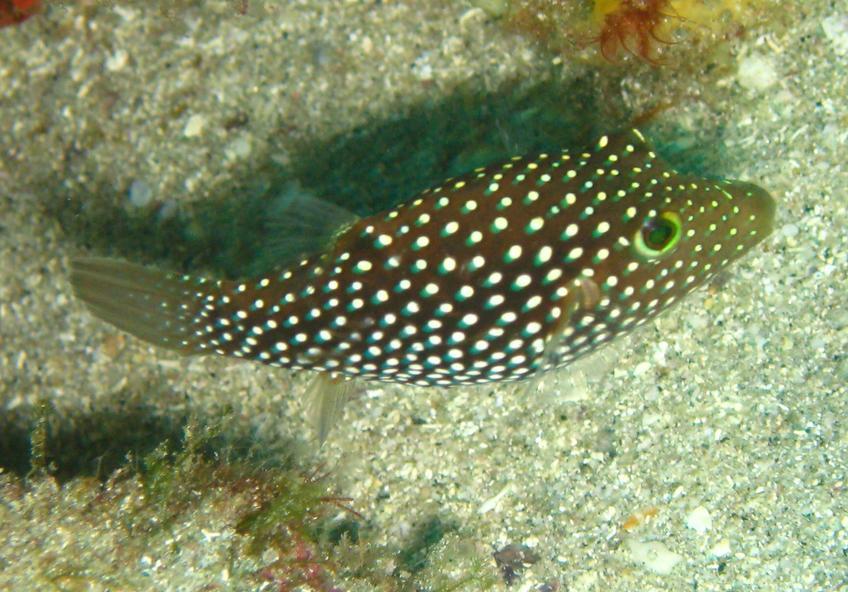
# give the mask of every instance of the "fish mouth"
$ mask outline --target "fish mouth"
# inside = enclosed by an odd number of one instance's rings
[[[757,242],[768,236],[773,231],[776,213],[776,202],[769,192],[755,184],[746,182],[734,181],[728,189],[735,198],[734,200],[739,206],[748,226],[757,233],[751,235],[757,237]]]
[[[748,199],[751,203],[751,208],[755,213],[760,223],[762,237],[768,236],[773,231],[777,209],[775,199],[763,188],[753,184],[748,184]]]

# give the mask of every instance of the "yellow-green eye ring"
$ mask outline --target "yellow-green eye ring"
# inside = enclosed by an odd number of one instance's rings
[[[636,253],[643,257],[652,259],[664,256],[673,250],[680,240],[682,226],[680,218],[675,212],[664,212],[656,216],[646,218],[640,229],[636,231],[633,242]]]

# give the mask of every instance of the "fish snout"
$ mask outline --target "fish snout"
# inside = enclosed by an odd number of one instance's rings
[[[757,243],[773,231],[776,212],[776,202],[769,192],[757,185],[751,183],[735,182],[735,194],[739,196],[738,202],[744,219],[752,231],[751,236],[757,238]]]

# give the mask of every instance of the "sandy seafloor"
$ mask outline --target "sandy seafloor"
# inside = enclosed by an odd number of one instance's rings
[[[826,0],[806,1],[726,42],[723,67],[715,70],[594,63],[606,81],[602,99],[636,115],[668,95],[672,106],[654,118],[656,134],[672,128],[724,148],[721,173],[763,184],[780,202],[775,234],[715,283],[630,337],[532,389],[520,385],[444,390],[376,386],[346,407],[343,418],[315,460],[299,398],[307,376],[217,359],[185,359],[119,335],[74,301],[67,281],[70,256],[105,250],[86,202],[115,205],[119,213],[149,207],[163,215],[246,185],[270,164],[286,169],[306,142],[329,140],[422,103],[435,103],[462,84],[483,91],[585,72],[504,28],[465,2],[303,0],[295,2],[251,2],[243,16],[228,2],[165,4],[57,3],[22,26],[0,30],[0,365],[1,465],[8,472],[24,472],[32,418],[48,413],[51,429],[82,447],[139,430],[143,439],[170,436],[169,418],[219,418],[271,457],[295,451],[305,464],[324,462],[338,491],[353,498],[378,543],[398,547],[413,529],[436,516],[452,526],[451,537],[489,557],[507,544],[528,545],[539,557],[513,589],[608,590],[844,590],[848,586],[848,165],[848,5]],[[211,513],[186,516],[169,537],[157,537],[137,564],[109,559],[122,541],[64,512],[44,516],[32,508],[41,503],[63,507],[62,492],[39,484],[33,492],[0,500],[0,588],[14,590],[271,589],[271,585],[231,571],[232,528]],[[86,464],[64,468],[66,480],[97,472]],[[51,577],[50,565],[76,564],[75,576]],[[118,254],[146,258],[142,239]],[[79,206],[69,226],[64,201]],[[163,245],[149,245],[148,260],[163,252]]]

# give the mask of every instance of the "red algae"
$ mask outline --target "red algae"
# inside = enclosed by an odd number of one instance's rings
[[[595,17],[602,22],[601,30],[596,39],[602,55],[611,62],[622,50],[650,63],[659,63],[654,47],[656,43],[671,43],[660,38],[657,32],[666,19],[676,15],[672,13],[669,0],[622,0],[620,1],[599,1],[595,3]]]
[[[616,63],[630,58],[653,65],[670,65],[666,58],[673,55],[667,48],[681,40],[679,53],[695,51],[703,55],[712,51],[723,42],[736,38],[747,26],[778,18],[778,0],[717,0],[707,3],[700,0],[595,0],[585,3],[577,3],[572,0],[504,0],[503,22],[505,27],[534,39],[551,52],[567,54],[573,59],[594,61],[593,56],[600,56],[607,62]],[[678,65],[692,62],[684,58],[673,57],[672,61]],[[595,51],[587,52],[593,46]]]
[[[20,24],[41,10],[41,0],[0,0],[0,27],[3,27]]]

